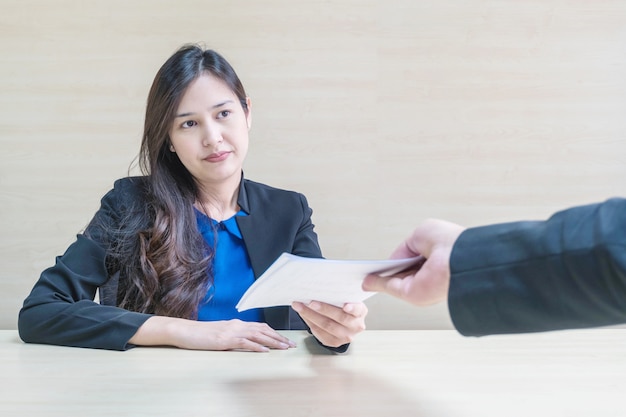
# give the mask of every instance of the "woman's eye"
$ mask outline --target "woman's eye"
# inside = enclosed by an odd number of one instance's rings
[[[182,123],[181,127],[185,128],[189,128],[195,126],[196,124],[196,122],[192,121],[186,121]]]
[[[228,110],[224,110],[220,112],[219,111],[218,118],[223,118],[227,117],[230,113],[230,111]]]

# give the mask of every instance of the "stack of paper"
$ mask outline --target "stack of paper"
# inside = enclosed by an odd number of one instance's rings
[[[284,252],[246,292],[236,306],[238,312],[254,308],[288,305],[295,301],[306,303],[315,300],[342,307],[346,302],[361,302],[376,293],[361,290],[362,280],[369,274],[391,275],[414,266],[424,259],[420,257],[396,260],[357,261],[332,260],[317,258],[305,258]]]

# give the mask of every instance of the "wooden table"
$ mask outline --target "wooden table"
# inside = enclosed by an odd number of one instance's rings
[[[465,338],[452,331],[367,331],[358,336],[347,355],[326,354],[305,332],[283,332],[298,343],[298,348],[266,353],[186,351],[173,348],[137,348],[124,352],[23,344],[15,331],[0,331],[0,416],[223,416],[227,417],[374,416],[396,417],[405,416],[568,416],[626,416],[626,329],[596,329],[524,335]]]

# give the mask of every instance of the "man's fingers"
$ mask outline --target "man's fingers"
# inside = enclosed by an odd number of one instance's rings
[[[363,282],[363,289],[366,291],[374,291],[385,292],[388,294],[398,297],[402,293],[403,283],[404,277],[398,277],[394,276],[390,277],[381,277],[377,275],[368,275]]]
[[[383,277],[376,275],[369,275],[364,278],[362,285],[362,288],[364,291],[383,292],[385,291],[387,283],[392,277]]]
[[[396,297],[401,297],[404,291],[404,277],[398,277],[394,276],[390,277],[382,277],[375,275],[368,275],[365,279],[362,285],[362,288],[367,291],[374,291],[383,292]]]
[[[400,259],[411,258],[416,256],[420,254],[413,250],[408,246],[408,240],[407,240],[397,247],[391,254],[389,258],[392,259]]]

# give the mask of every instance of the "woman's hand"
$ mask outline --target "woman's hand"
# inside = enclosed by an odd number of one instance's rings
[[[298,313],[310,328],[313,335],[323,344],[330,347],[337,347],[351,342],[357,334],[365,330],[365,317],[368,311],[367,306],[363,303],[346,303],[342,308],[316,301],[312,301],[307,304],[296,302],[292,303],[292,308]]]
[[[159,316],[153,316],[146,321],[128,342],[137,345],[162,345],[175,346],[180,348],[198,350],[239,350],[259,352],[266,352],[272,349],[287,349],[291,347],[295,347],[295,343],[280,334],[265,323],[247,322],[237,320],[206,322]]]

